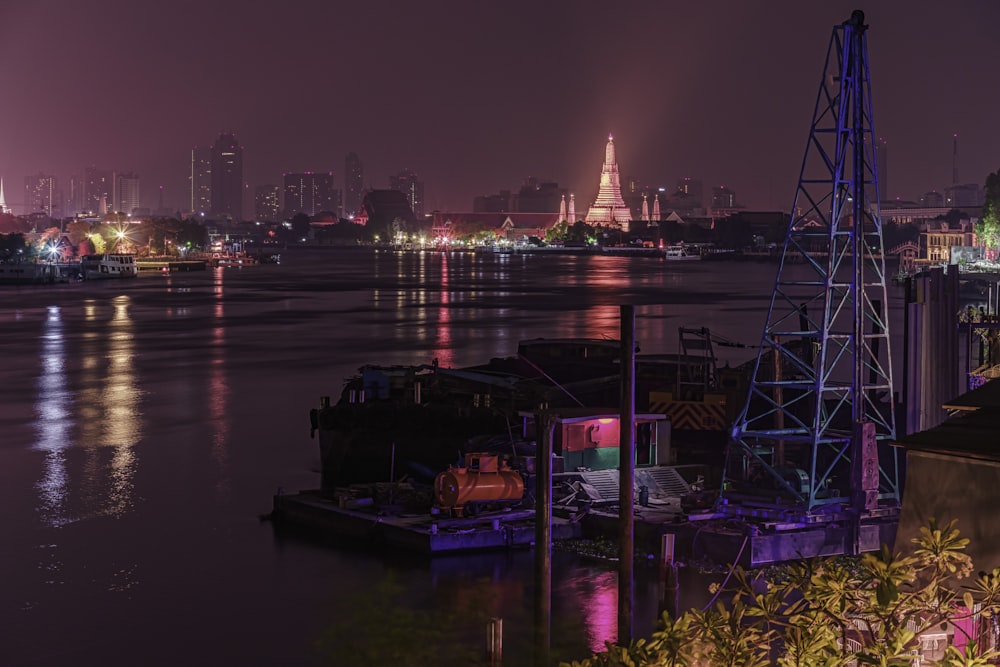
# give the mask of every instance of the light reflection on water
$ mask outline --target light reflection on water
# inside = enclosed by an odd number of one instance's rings
[[[228,471],[229,423],[228,415],[229,387],[225,365],[226,361],[226,323],[225,319],[224,284],[226,269],[218,266],[215,270],[213,293],[216,300],[213,310],[213,318],[210,343],[211,355],[209,362],[208,411],[209,420],[212,426],[212,458],[221,473],[215,489],[221,495],[226,495],[230,489],[230,480]]]
[[[135,491],[133,479],[138,465],[135,449],[142,433],[141,394],[135,382],[135,342],[127,295],[112,299],[112,316],[109,323],[100,322],[100,308],[90,299],[82,303],[83,321],[97,328],[80,334],[86,350],[79,359],[67,359],[67,338],[78,334],[67,330],[63,318],[69,307],[50,306],[42,324],[41,365],[35,409],[36,448],[45,452],[42,476],[36,485],[38,493],[37,509],[46,525],[57,527],[86,516],[122,516],[133,508]],[[71,470],[68,458],[78,444],[84,457],[78,486],[82,502],[71,500]],[[69,363],[78,365],[82,381],[72,383],[67,373]],[[103,453],[110,449],[110,459]]]
[[[38,509],[48,525],[57,526],[66,522],[64,509],[68,475],[64,450],[69,446],[70,425],[72,421],[69,408],[70,397],[66,389],[65,358],[61,312],[59,306],[50,306],[43,324],[41,355],[41,371],[38,384],[38,397],[35,410],[37,438],[36,447],[44,451],[43,477],[36,485],[39,494]]]

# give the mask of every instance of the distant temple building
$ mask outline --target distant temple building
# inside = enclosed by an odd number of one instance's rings
[[[605,159],[602,170],[598,195],[594,203],[589,209],[585,219],[587,224],[617,224],[627,231],[631,213],[622,196],[621,191],[619,170],[617,166],[613,136],[609,135],[605,153]]]

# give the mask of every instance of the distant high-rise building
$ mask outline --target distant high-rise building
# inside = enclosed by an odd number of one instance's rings
[[[953,133],[953,162],[952,185],[957,186],[959,182],[958,169],[958,158],[957,137],[957,133]]]
[[[405,193],[392,189],[385,190],[372,190],[365,193],[359,213],[355,218],[356,223],[370,226],[391,233],[397,222],[405,229],[407,225],[415,224],[416,219],[407,199]]]
[[[528,177],[510,203],[511,211],[522,213],[555,213],[559,211],[562,200],[569,194],[565,188],[560,188],[558,182],[541,180],[536,177]]]
[[[140,208],[139,176],[134,173],[129,172],[115,175],[114,204],[114,211],[130,214],[135,210]]]
[[[716,211],[721,210],[732,209],[736,207],[736,197],[734,192],[726,186],[712,187],[712,209]]]
[[[985,190],[978,184],[972,183],[970,184],[955,184],[945,188],[945,205],[952,208],[977,208],[983,206],[985,199]]]
[[[332,172],[322,173],[305,172],[284,174],[284,205],[283,209],[285,217],[291,217],[299,213],[304,213],[312,217],[322,211],[336,212],[335,207],[337,200],[334,188],[334,178]]]
[[[679,180],[677,184],[675,198],[684,202],[686,208],[701,208],[704,202],[703,193],[703,186],[702,181],[688,177]]]
[[[878,179],[879,191],[877,197],[879,201],[888,200],[890,196],[888,178],[888,154],[887,141],[881,137],[877,140],[876,147],[877,175]]]
[[[222,133],[213,145],[211,155],[211,208],[210,212],[212,216],[227,216],[237,222],[243,220],[242,198],[243,194],[243,148],[232,133]]]
[[[260,185],[255,188],[255,219],[259,222],[277,222],[280,209],[279,186],[275,185]]]
[[[212,189],[211,169],[212,151],[207,147],[194,147],[191,152],[191,161],[189,178],[190,184],[190,212],[194,214],[207,214],[211,211],[212,201],[211,197]]]
[[[364,190],[364,179],[363,164],[357,153],[349,152],[346,157],[345,162],[342,217],[348,218],[357,214],[361,206]]]
[[[41,172],[35,175],[25,177],[24,209],[27,214],[42,212],[51,217],[56,205],[56,177]]]
[[[83,208],[82,202],[83,198],[82,178],[78,175],[71,175],[69,179],[69,188],[68,203],[73,214],[80,212]]]
[[[409,169],[403,169],[397,174],[390,177],[390,189],[404,193],[412,211],[418,219],[423,218],[424,214],[424,183],[418,179],[417,174]]]
[[[11,212],[7,204],[4,195],[3,180],[4,179],[0,178],[0,214],[7,214]]]
[[[114,207],[114,191],[113,176],[111,172],[102,170],[94,166],[85,168],[83,182],[81,208],[84,211],[99,215],[105,215],[109,209]]]
[[[473,201],[473,212],[480,213],[502,213],[513,212],[511,190],[501,190],[498,194],[476,196]]]
[[[945,199],[943,195],[935,190],[925,193],[920,202],[923,208],[942,208],[945,204]]]
[[[605,158],[602,168],[598,196],[590,207],[584,221],[589,224],[612,224],[616,223],[627,229],[628,224],[632,216],[629,208],[622,197],[619,170],[617,163],[613,136],[609,135],[605,153]]]

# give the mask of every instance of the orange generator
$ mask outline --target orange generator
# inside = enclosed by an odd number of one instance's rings
[[[464,465],[458,467],[450,466],[448,470],[437,475],[434,484],[434,489],[436,504],[441,509],[454,511],[458,516],[462,516],[465,509],[471,510],[482,504],[520,501],[523,495],[524,487],[523,479],[518,472],[511,469],[499,455],[482,452],[465,453]]]

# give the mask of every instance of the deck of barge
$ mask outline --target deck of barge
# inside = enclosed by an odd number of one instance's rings
[[[309,530],[312,534],[325,536],[336,541],[346,540],[395,548],[426,554],[438,554],[529,547],[535,540],[534,510],[516,509],[481,514],[475,517],[453,518],[442,514],[391,512],[371,504],[358,504],[325,497],[318,491],[303,491],[293,494],[274,495],[272,519],[282,525]],[[558,540],[583,537],[580,522],[553,517],[552,538]]]

